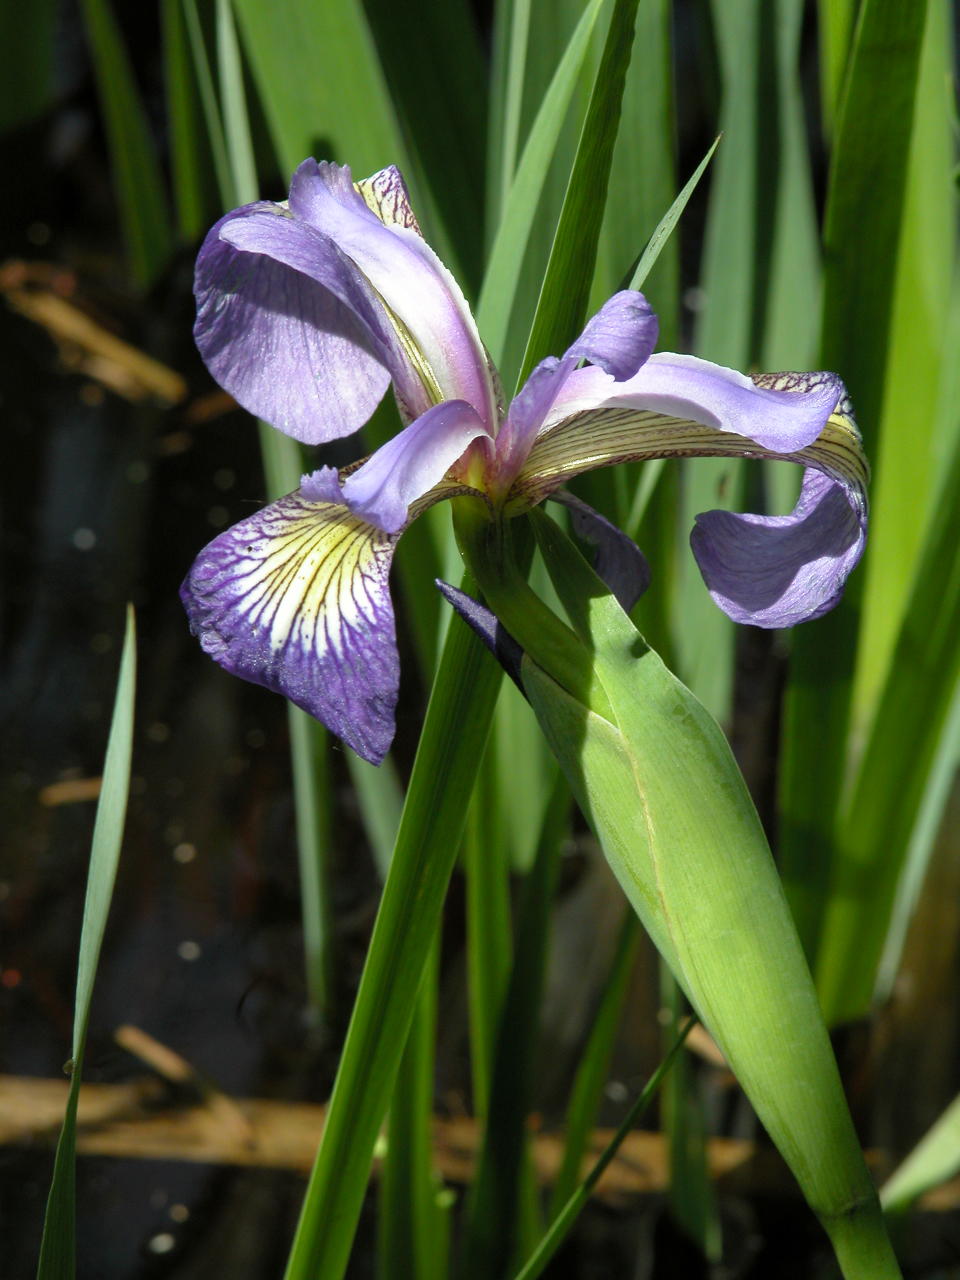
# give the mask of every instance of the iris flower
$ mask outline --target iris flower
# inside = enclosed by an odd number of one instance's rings
[[[697,517],[690,544],[717,605],[736,621],[780,628],[819,616],[834,605],[862,551],[866,520],[866,466],[842,381],[832,373],[743,374],[687,355],[654,352],[658,321],[642,294],[626,290],[611,296],[564,355],[541,360],[511,404],[505,407],[498,378],[459,286],[420,234],[402,177],[394,166],[354,184],[348,167],[305,160],[292,178],[288,203],[252,203],[223,217],[206,236],[196,267],[197,345],[214,378],[244,407],[307,446],[346,436],[363,426],[391,384],[405,427],[370,457],[339,472],[326,465],[304,476],[298,489],[220,534],[199,554],[181,590],[191,625],[205,651],[232,673],[279,692],[313,715],[368,761],[380,762],[393,739],[399,664],[388,578],[395,545],[409,523],[435,502],[460,495],[480,496],[495,520],[522,514],[584,471],[619,462],[657,457],[722,456],[789,460],[805,467],[799,501],[790,516],[769,516],[713,511]]]

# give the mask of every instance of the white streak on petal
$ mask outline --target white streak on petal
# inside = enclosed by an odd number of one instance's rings
[[[336,504],[308,500],[298,491],[224,532],[199,555],[181,591],[193,629],[205,650],[230,672],[279,692],[323,722],[367,760],[379,763],[392,741],[398,682],[398,662],[388,576],[396,540]]]

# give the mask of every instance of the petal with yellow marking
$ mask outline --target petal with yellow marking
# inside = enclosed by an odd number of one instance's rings
[[[180,591],[193,630],[205,651],[229,672],[282,694],[319,720],[369,762],[380,763],[394,736],[399,667],[388,575],[398,535],[387,535],[336,504],[309,500],[298,490],[220,534],[199,554]]]

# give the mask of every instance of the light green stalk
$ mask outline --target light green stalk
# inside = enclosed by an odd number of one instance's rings
[[[577,636],[555,617],[552,624],[511,565],[512,527],[492,524],[481,510],[464,508],[457,518],[462,545],[491,606],[525,650],[522,680],[537,717],[624,891],[700,1017],[710,1030],[830,1237],[847,1280],[883,1280],[900,1274],[852,1123],[812,981],[759,820],[725,738],[711,715],[668,670],[557,527],[540,511],[532,514],[541,550]]]

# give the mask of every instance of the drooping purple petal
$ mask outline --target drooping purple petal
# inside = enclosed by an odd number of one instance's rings
[[[384,224],[353,185],[349,168],[309,159],[300,164],[290,184],[290,208],[293,214],[327,234],[359,269],[380,296],[422,376],[433,385],[434,400],[461,399],[469,402],[493,429],[495,408],[493,390],[485,352],[471,313],[457,282],[420,235],[404,223]]]
[[[619,381],[629,380],[650,357],[656,344],[659,328],[657,316],[643,294],[634,290],[623,290],[613,295],[587,323],[581,335],[565,354],[578,360],[584,359],[599,367]]]
[[[393,338],[382,309],[353,267],[328,240],[283,212],[279,206],[262,203],[246,207],[220,220],[206,237],[197,260],[195,289],[198,307],[194,338],[213,377],[244,407],[296,439],[313,444],[353,433],[369,418],[389,385]]]
[[[594,366],[574,371],[566,380],[551,409],[541,433],[546,434],[562,420],[585,411],[632,408],[703,425],[725,433],[746,437],[773,453],[792,454],[815,441],[845,392],[841,380],[833,373],[766,375],[762,384],[734,370],[695,357],[671,353],[656,353],[628,380],[618,384]]]
[[[606,583],[624,611],[629,612],[648,588],[651,580],[649,564],[640,548],[622,531],[589,505],[567,490],[559,490],[552,495],[553,500],[565,506],[571,513],[571,520],[575,534],[594,548],[593,566],[598,576]]]
[[[800,497],[792,514],[780,518],[715,510],[698,516],[690,538],[692,548],[713,600],[735,621],[770,628],[788,627],[821,616],[837,603],[846,580],[862,554],[865,539],[866,513],[856,494],[831,477],[811,469],[805,471]]]
[[[491,610],[465,592],[437,578],[436,584],[441,594],[486,646],[520,690],[526,697],[521,678],[522,648],[510,634]]]
[[[755,381],[705,362],[674,356],[653,356],[632,380],[619,385],[596,367],[575,371],[567,380],[507,495],[507,509],[520,510],[544,500],[575,474],[617,462],[665,457],[723,456],[786,459],[807,468],[800,504],[792,515],[776,518],[713,512],[699,518],[692,544],[714,598],[734,619],[769,627],[787,626],[817,616],[832,607],[845,580],[862,553],[866,522],[867,464],[843,383],[834,375],[825,373],[759,375]]]
[[[380,764],[393,739],[399,668],[388,576],[396,539],[369,525],[339,505],[308,500],[300,490],[272,504],[218,536],[199,555],[180,591],[192,627],[205,651],[231,673],[281,693],[322,722],[366,760]]]

